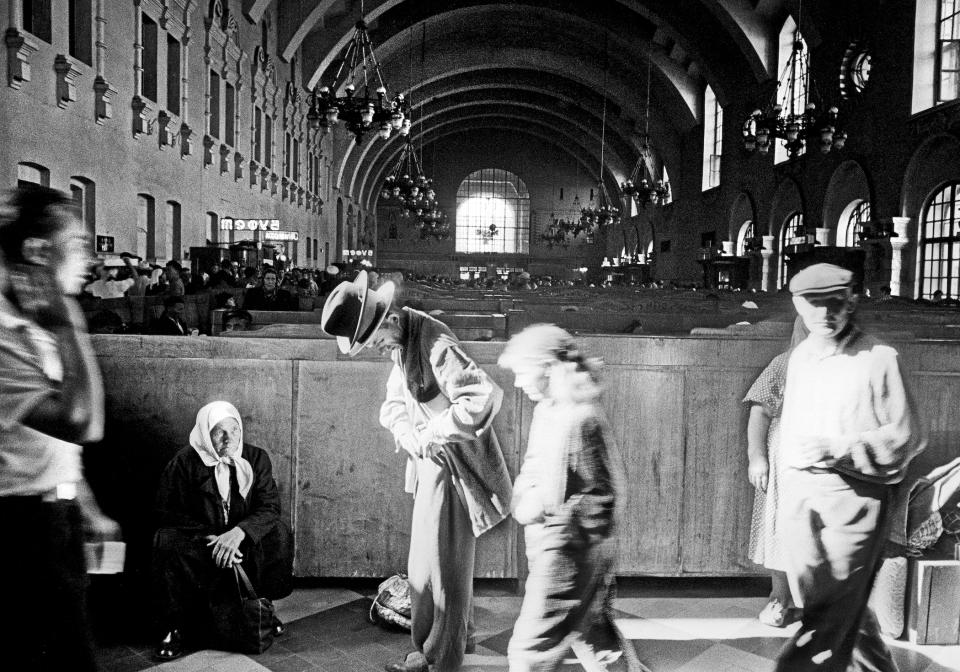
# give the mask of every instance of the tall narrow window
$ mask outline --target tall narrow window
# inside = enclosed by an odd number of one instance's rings
[[[787,271],[786,248],[792,245],[799,244],[806,241],[806,232],[802,213],[798,212],[793,212],[784,223],[781,230],[779,253],[779,264],[778,287],[782,287],[786,285],[787,281]]]
[[[168,201],[166,214],[167,218],[167,241],[169,241],[165,251],[167,259],[179,260],[182,255],[182,229],[181,206],[178,202],[172,201]]]
[[[291,175],[292,142],[292,137],[289,133],[285,133],[284,138],[285,142],[284,147],[284,164],[283,173],[285,177],[289,178]]]
[[[292,141],[293,148],[292,165],[292,181],[298,183],[300,180],[300,168],[299,153],[300,143],[298,139],[294,138]]]
[[[793,18],[788,16],[780,34],[778,66],[781,73],[778,83],[777,100],[786,102],[782,114],[801,115],[805,110],[808,100],[809,72],[809,52],[806,44],[799,32]],[[776,141],[774,155],[775,163],[786,161],[789,157],[789,153],[783,145],[783,141]],[[795,41],[803,46],[791,62]],[[795,155],[800,157],[805,151],[805,146]],[[789,61],[791,67],[787,67]]]
[[[78,215],[83,223],[84,229],[89,237],[91,246],[95,245],[96,223],[96,204],[95,183],[84,177],[75,176],[70,179],[70,191],[77,208]]]
[[[723,109],[719,104],[711,87],[707,85],[704,96],[704,135],[702,187],[703,191],[720,185],[720,168],[722,149],[723,121]]]
[[[153,259],[157,258],[156,233],[156,223],[155,202],[153,197],[147,194],[138,194],[137,199],[138,210],[137,227],[137,254],[141,254],[148,259]]]
[[[158,74],[157,70],[158,60],[158,24],[144,14],[142,20],[141,40],[142,46],[142,96],[152,101],[157,101],[157,90]]]
[[[88,65],[92,65],[92,20],[93,14],[91,6],[91,0],[69,0],[68,7],[69,52],[72,57]]]
[[[920,245],[920,298],[932,298],[935,291],[941,291],[944,298],[960,299],[960,182],[955,182],[946,185],[937,191],[931,198],[924,212],[921,228],[922,234]]]
[[[838,233],[842,231],[842,239],[838,234],[838,239],[837,244],[847,247],[857,247],[860,243],[860,234],[863,230],[863,226],[870,218],[870,202],[863,200],[859,201],[855,201],[847,206],[844,211],[838,224]]]
[[[49,187],[50,181],[50,170],[37,164],[27,163],[19,163],[17,167],[17,182],[18,186],[22,186],[26,184],[36,184]]]
[[[264,136],[263,140],[264,164],[269,168],[273,167],[272,158],[273,123],[271,116],[265,114],[264,123]]]
[[[523,181],[516,175],[505,170],[492,168],[473,172],[461,184],[457,193],[456,228],[456,248],[458,252],[499,253],[525,253],[529,251],[530,224],[529,193]]]
[[[23,29],[40,39],[48,43],[52,42],[51,4],[51,0],[20,0],[22,4]],[[11,0],[15,2],[19,0]]]
[[[937,103],[955,100],[960,96],[960,0],[939,0],[937,47],[936,57],[937,61],[936,99]]]
[[[253,145],[254,161],[259,162],[261,161],[261,152],[263,117],[261,108],[257,105],[254,109],[254,132]]]
[[[181,43],[169,34],[167,36],[167,61],[166,86],[167,110],[173,114],[179,115],[181,107]]]
[[[224,142],[232,146],[235,144],[235,88],[231,83],[226,83],[225,87],[224,110],[224,119],[225,125]]]
[[[206,224],[207,228],[206,235],[206,241],[208,244],[220,242],[219,223],[219,218],[217,214],[213,212],[206,212]]]
[[[215,72],[211,70],[209,82],[210,96],[209,100],[210,112],[210,125],[209,132],[212,137],[216,138],[220,138],[220,76]]]
[[[747,255],[747,242],[755,236],[755,230],[753,220],[747,220],[741,227],[738,233],[736,255],[740,257],[743,257]]]
[[[316,262],[318,259],[318,241],[315,237],[313,243],[313,257]]]

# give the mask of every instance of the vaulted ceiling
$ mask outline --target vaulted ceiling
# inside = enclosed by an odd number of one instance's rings
[[[488,0],[260,0],[243,0],[244,14],[257,23],[269,9],[276,18],[277,48],[286,61],[300,54],[304,86],[309,89],[331,81],[362,12],[391,94],[404,91],[413,105],[414,141],[427,144],[447,135],[485,128],[508,129],[553,143],[595,173],[599,162],[601,130],[606,106],[605,160],[610,184],[628,175],[638,156],[640,134],[647,122],[645,109],[648,71],[651,89],[649,126],[659,160],[668,164],[679,159],[681,137],[701,122],[703,89],[709,83],[721,105],[775,75],[777,36],[787,12],[794,9],[795,0],[523,0],[511,2]],[[340,185],[366,208],[373,207],[383,177],[403,146],[396,136],[386,141],[370,137],[344,151],[337,168]]]

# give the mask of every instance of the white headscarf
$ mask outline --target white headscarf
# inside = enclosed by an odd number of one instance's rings
[[[230,496],[230,488],[229,465],[233,465],[236,469],[238,483],[241,496],[245,498],[253,483],[253,472],[250,463],[242,457],[243,437],[242,422],[239,412],[232,404],[222,401],[215,401],[201,408],[197,415],[196,424],[190,435],[190,444],[196,451],[205,465],[214,467],[215,478],[220,495],[226,503]],[[240,427],[240,440],[236,449],[222,457],[218,454],[211,441],[210,432],[218,423],[227,418],[235,419]]]

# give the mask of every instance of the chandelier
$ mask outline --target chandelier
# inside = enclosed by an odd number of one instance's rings
[[[419,232],[421,239],[433,238],[437,240],[444,240],[449,238],[451,233],[447,215],[435,206],[429,210],[423,212],[419,215],[415,226]]]
[[[403,216],[409,216],[412,212],[420,216],[425,211],[434,210],[436,196],[431,180],[424,175],[413,143],[409,136],[393,169],[384,182],[380,197],[386,205],[399,205],[403,210]]]
[[[589,236],[597,226],[603,227],[618,224],[620,220],[619,208],[613,205],[603,180],[605,137],[605,123],[607,106],[606,85],[607,72],[605,68],[603,87],[603,104],[600,159],[597,194],[597,200],[595,204],[592,198],[587,206],[581,209],[580,223],[583,229]]]
[[[367,23],[362,19],[357,22],[355,31],[331,85],[314,90],[307,118],[313,130],[322,129],[325,133],[342,121],[349,132],[355,135],[357,143],[361,142],[364,134],[375,129],[380,138],[387,139],[394,130],[404,137],[409,134],[411,122],[408,116],[408,106],[403,94],[399,93],[390,99],[367,30]],[[342,86],[343,94],[337,95]],[[364,5],[361,1],[361,17]]]
[[[743,126],[744,146],[747,151],[757,151],[766,155],[777,139],[782,140],[790,158],[796,157],[808,145],[819,145],[820,151],[825,154],[833,149],[842,150],[848,137],[846,132],[840,128],[838,107],[832,106],[820,113],[812,99],[819,96],[812,74],[809,70],[809,57],[800,33],[800,23],[799,18],[791,54],[777,83],[777,88],[765,110],[756,109],[747,118]],[[799,107],[806,88],[811,99],[801,111]],[[798,15],[802,17],[802,1]]]
[[[495,223],[491,223],[488,227],[483,228],[483,227],[476,229],[476,235],[484,242],[491,242],[500,232]]]
[[[652,155],[649,130],[651,71],[652,57],[648,53],[647,64],[645,122],[645,127],[641,142],[640,153],[629,178],[621,186],[621,191],[625,196],[634,198],[639,206],[644,207],[649,204],[655,205],[664,203],[670,195],[670,186],[662,179],[653,182]],[[646,179],[649,173],[650,179]]]
[[[569,246],[572,239],[585,232],[589,233],[580,216],[582,211],[579,205],[579,195],[574,200],[577,216],[568,218],[551,215],[552,222],[541,234],[541,240],[549,247],[561,246],[565,248]]]

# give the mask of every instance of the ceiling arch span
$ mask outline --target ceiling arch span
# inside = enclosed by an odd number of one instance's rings
[[[377,56],[391,90],[403,90],[401,83],[413,84],[414,71],[418,80],[426,79],[425,69],[434,77],[480,62],[486,63],[497,54],[510,51],[511,59],[496,57],[502,63],[526,63],[531,68],[549,67],[545,61],[563,61],[562,72],[586,82],[592,88],[599,90],[602,86],[604,65],[609,62],[608,71],[631,83],[626,96],[620,95],[621,106],[633,99],[645,84],[647,55],[656,69],[654,83],[656,96],[670,102],[672,115],[691,124],[697,124],[702,83],[699,75],[692,74],[670,57],[663,47],[635,34],[623,35],[614,34],[606,51],[607,33],[596,24],[554,9],[543,9],[531,16],[528,7],[498,8],[495,13],[488,12],[486,6],[447,10],[438,17],[431,17],[407,30],[395,32],[381,43],[377,34]],[[312,72],[307,81],[308,89],[332,79],[339,64],[340,51],[327,52],[317,63],[304,50],[304,72]],[[556,50],[557,43],[573,45],[580,41],[578,48]]]
[[[586,175],[596,174],[599,167],[599,145],[586,144],[572,127],[559,128],[543,120],[532,121],[508,111],[495,114],[486,112],[472,113],[468,110],[462,115],[434,122],[425,133],[415,135],[414,142],[422,142],[425,148],[440,134],[465,133],[465,121],[469,124],[470,131],[489,127],[491,123],[511,124],[518,129],[537,128],[550,143],[576,155]],[[382,149],[367,165],[358,181],[356,195],[363,202],[369,203],[379,191],[386,176],[402,148],[401,143]],[[624,180],[629,168],[620,161],[605,161],[604,179],[611,194],[618,194],[618,184]]]
[[[479,121],[474,128],[480,131],[488,131],[492,130],[507,131],[535,138],[551,144],[573,159],[574,163],[587,174],[592,157],[587,156],[578,148],[568,145],[556,144],[555,134],[545,132],[539,127],[534,127],[524,124],[518,124],[511,120],[503,119],[486,118]],[[388,162],[379,166],[376,172],[369,177],[370,185],[379,185],[376,189],[371,188],[364,190],[364,197],[369,209],[375,211],[382,185],[392,162]],[[425,145],[425,152],[432,144],[449,137],[464,134],[462,129],[452,125],[445,125],[431,130],[431,138]]]
[[[455,106],[434,114],[428,120],[427,128],[440,123],[452,123],[485,116],[491,116],[520,119],[532,124],[533,120],[522,112],[533,107],[539,112],[535,122],[563,134],[565,138],[586,149],[592,147],[596,148],[594,164],[594,170],[599,164],[600,137],[592,134],[586,135],[580,132],[580,127],[566,118],[553,114],[550,110],[526,104],[520,104],[510,101],[489,101]],[[359,192],[357,188],[357,176],[369,174],[369,169],[363,170],[365,159],[369,156],[373,164],[386,156],[382,144],[368,143],[363,149],[344,161],[341,174],[349,177],[348,193],[361,193],[365,185],[361,183]],[[607,147],[604,153],[604,163],[616,168],[613,172],[624,175],[620,180],[625,180],[634,162],[626,159],[613,148]],[[402,147],[402,143],[393,144],[394,155],[387,160],[390,164]]]
[[[263,15],[273,0],[243,0],[242,7],[242,12],[250,22],[257,24],[263,17]]]
[[[655,39],[676,61],[690,70],[706,74],[710,84],[724,99],[750,80],[761,81],[770,77],[763,63],[765,40],[763,25],[768,13],[749,13],[750,0],[700,0],[678,3],[674,0],[608,0],[602,3],[568,3],[560,12],[566,22],[578,15],[595,24],[602,30]],[[304,60],[309,72],[319,68],[321,73],[342,52],[350,38],[360,10],[342,12],[339,3],[330,4],[328,0],[316,0],[303,7],[303,19],[280,37],[284,58],[290,59],[301,46],[312,48]],[[453,0],[410,3],[403,0],[373,0],[367,4],[365,18],[371,26],[383,18],[383,34],[373,41],[378,44],[409,28],[411,22],[426,20],[447,32],[448,26],[440,26],[451,5],[477,5],[476,0]],[[484,0],[483,12],[502,12],[505,5],[516,5],[521,3],[496,3]],[[526,12],[544,7],[546,0],[525,0]],[[643,21],[654,29],[639,32],[632,25]]]

